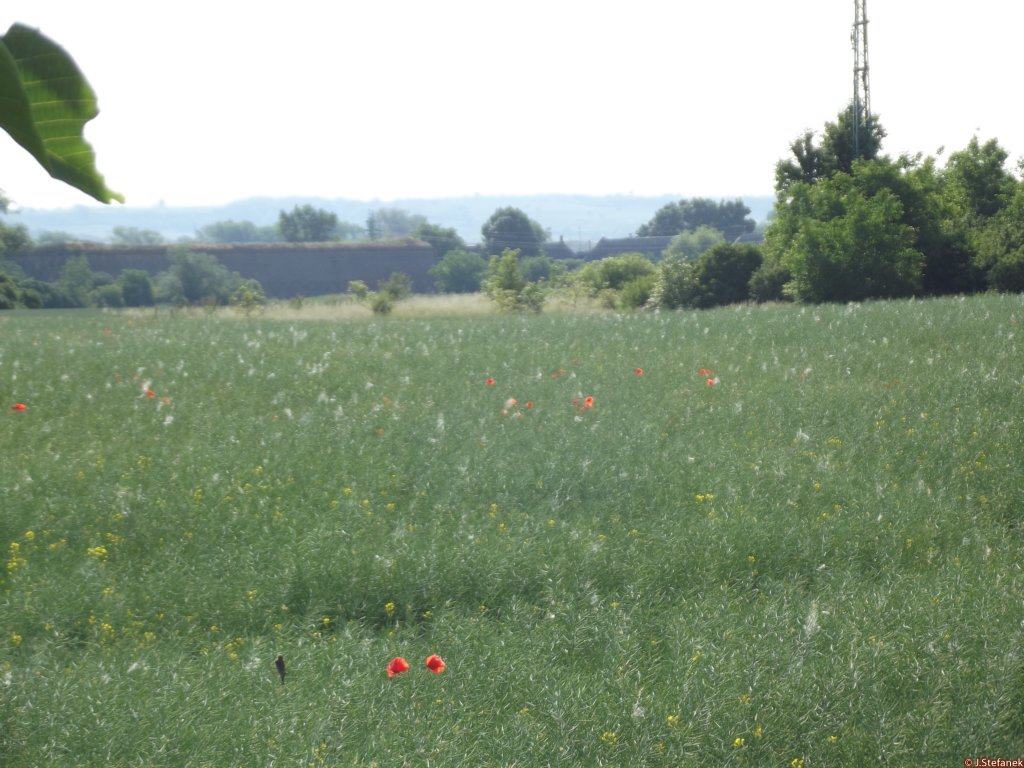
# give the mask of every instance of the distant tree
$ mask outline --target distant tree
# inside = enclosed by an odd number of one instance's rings
[[[446,228],[441,226],[423,222],[412,231],[412,236],[431,245],[434,251],[435,256],[439,259],[452,251],[465,249],[466,245],[454,228]]]
[[[32,239],[29,234],[27,228],[23,225],[11,225],[4,222],[0,221],[0,257],[4,254],[12,254],[23,251],[32,245]]]
[[[727,240],[720,231],[709,226],[702,225],[693,230],[685,230],[676,235],[664,252],[664,258],[677,258],[685,260],[694,260],[706,251],[719,244],[723,243]]]
[[[989,275],[989,283],[1001,290],[1006,290],[1017,267],[1024,255],[1024,181],[1017,183],[1015,192],[1003,209],[987,220],[986,225],[974,236],[977,248],[976,264],[982,270],[990,272],[1003,262],[999,269],[999,273],[1008,276],[1000,279],[1000,284],[996,285],[993,277]]]
[[[116,282],[97,286],[91,293],[89,302],[91,306],[115,308],[125,307],[125,302],[122,291],[121,285]]]
[[[333,233],[333,239],[345,241],[362,240],[367,234],[366,229],[360,225],[345,221],[339,221]]]
[[[225,304],[243,279],[238,274],[229,270],[209,254],[184,250],[179,250],[170,254],[171,267],[168,271],[172,278],[161,281],[172,290],[175,284],[180,288],[181,299],[190,303],[197,303],[203,301],[211,301]]]
[[[295,206],[291,212],[280,211],[277,227],[283,240],[287,242],[326,242],[332,239],[338,225],[338,219],[335,213],[307,205]]]
[[[152,282],[148,273],[138,269],[126,269],[121,272],[119,279],[121,290],[125,305],[130,307],[149,306],[154,305],[154,294]]]
[[[236,243],[277,242],[282,239],[276,226],[258,226],[250,221],[223,220],[206,225],[196,230],[196,238],[198,242],[214,243]]]
[[[445,293],[471,293],[480,290],[481,282],[487,269],[487,261],[479,255],[461,250],[449,250],[440,261],[428,270],[429,274],[434,278],[438,290]]]
[[[111,234],[111,242],[116,245],[133,246],[139,246],[160,245],[166,242],[165,238],[157,231],[149,229],[144,229],[133,227],[113,227]]]
[[[58,230],[45,230],[38,233],[34,238],[36,245],[60,245],[68,243],[81,242],[90,242],[89,238],[82,237],[69,232]]]
[[[413,214],[398,208],[383,208],[370,212],[367,221],[367,231],[371,240],[389,239],[407,237],[412,236],[415,230],[421,226],[427,224],[426,218],[421,215]]]
[[[703,225],[720,231],[726,240],[731,241],[755,229],[756,223],[749,218],[750,210],[740,199],[716,202],[706,198],[695,198],[691,200],[684,199],[676,203],[669,203],[659,209],[651,220],[638,228],[637,235],[642,237],[651,236],[674,236],[686,230],[695,230]]]
[[[539,223],[531,219],[520,209],[513,207],[503,207],[496,210],[482,227],[481,231],[486,255],[496,255],[511,249],[524,256],[538,255],[549,235]]]
[[[6,273],[0,272],[0,310],[10,310],[21,306],[22,292],[20,287],[15,279]]]
[[[699,289],[695,304],[699,307],[710,307],[744,302],[750,299],[749,284],[753,275],[763,262],[763,257],[759,247],[747,244],[726,244],[722,243],[701,254],[695,264],[694,278]]]
[[[652,261],[640,253],[627,253],[588,262],[576,273],[575,278],[592,297],[604,290],[618,291],[628,283],[642,277],[652,276],[658,271]]]
[[[58,281],[58,286],[63,294],[67,296],[72,306],[81,307],[87,306],[90,294],[95,286],[96,280],[86,257],[82,256],[77,256],[67,259],[61,269]]]

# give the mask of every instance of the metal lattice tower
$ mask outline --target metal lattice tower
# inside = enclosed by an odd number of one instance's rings
[[[853,26],[852,41],[854,52],[854,61],[853,80],[854,90],[852,108],[853,139],[854,157],[858,157],[860,152],[861,136],[866,134],[870,127],[871,116],[868,53],[868,43],[866,5],[866,0],[854,0],[855,10],[855,18]]]

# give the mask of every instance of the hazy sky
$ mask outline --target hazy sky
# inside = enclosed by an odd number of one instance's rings
[[[726,195],[771,193],[774,163],[804,128],[819,128],[851,98],[853,0],[619,1],[577,0],[329,2],[192,2],[16,0],[0,8],[2,30],[16,20],[39,28],[71,52],[98,94],[101,112],[86,130],[110,187],[123,193],[130,205],[218,204],[253,195],[309,195],[365,199],[544,193]],[[889,133],[888,152],[961,148],[973,134],[998,138],[1014,159],[1024,153],[1024,102],[1019,95],[1024,4],[1016,0],[868,0],[873,106]],[[12,140],[0,138],[0,185],[21,207],[52,207],[89,203],[91,199],[49,178]]]

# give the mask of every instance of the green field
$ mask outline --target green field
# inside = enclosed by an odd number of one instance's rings
[[[840,306],[760,306],[678,314],[281,320],[56,311],[0,315],[0,654],[0,766],[789,766],[956,766],[969,756],[1020,757],[1024,754],[1024,361],[1022,296],[985,297]],[[400,654],[413,669],[389,680],[384,666]],[[449,668],[436,676],[422,666],[427,654],[440,653]],[[288,660],[287,683],[280,686],[272,663],[279,652]]]

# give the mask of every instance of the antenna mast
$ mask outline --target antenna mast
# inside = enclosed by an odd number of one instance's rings
[[[855,19],[853,27],[852,40],[854,52],[854,64],[853,79],[854,91],[852,109],[853,140],[854,158],[860,156],[861,137],[869,136],[871,116],[867,25],[866,0],[854,0],[855,10]]]

